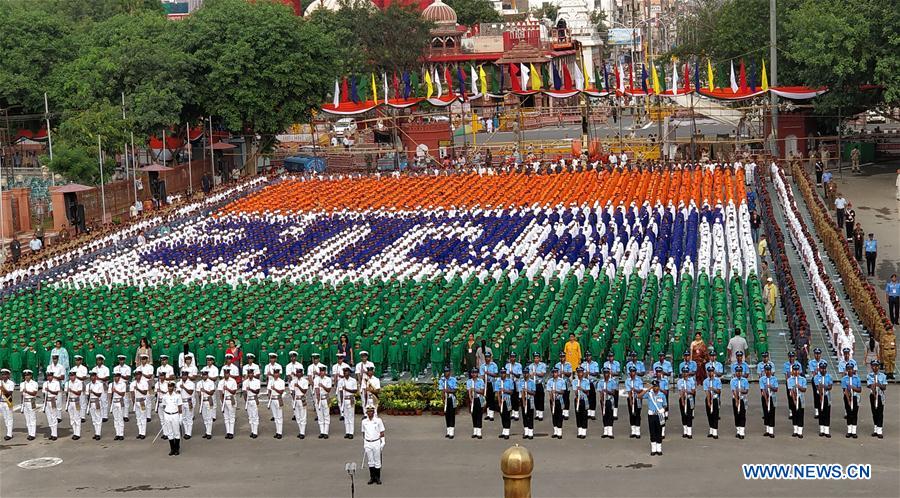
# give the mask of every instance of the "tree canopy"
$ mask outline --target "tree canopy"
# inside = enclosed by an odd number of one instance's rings
[[[481,23],[495,23],[502,22],[503,18],[494,8],[491,2],[487,0],[449,0],[445,3],[454,9],[457,15],[458,23],[465,26],[470,26]]]

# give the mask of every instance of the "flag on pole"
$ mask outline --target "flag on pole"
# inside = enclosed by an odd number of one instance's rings
[[[733,93],[737,93],[739,89],[735,74],[733,60],[730,63],[730,86]]]
[[[404,86],[403,93],[403,99],[409,99],[411,92],[411,79],[409,70],[402,73],[402,81]]]
[[[582,58],[582,72],[584,80],[584,89],[589,89],[591,86],[591,74],[589,70],[585,60]]]
[[[388,87],[388,83],[387,79],[386,72],[382,72],[383,80],[384,103],[387,104],[389,99]]]
[[[617,77],[618,92],[625,94],[625,75],[624,70],[620,62],[617,71],[618,72]]]
[[[609,83],[609,77],[607,65],[604,61],[603,66],[603,73],[604,87],[608,92],[610,88]]]
[[[714,72],[712,68],[711,62],[708,58],[707,63],[707,67],[708,87],[710,92],[714,91],[715,88],[714,83]]]
[[[475,69],[474,65],[470,65],[470,73],[471,79],[470,77],[471,93],[472,95],[476,95],[479,93],[478,80],[478,76]]]
[[[334,89],[333,100],[333,105],[334,107],[338,107],[340,102],[340,91],[339,80],[335,79]]]
[[[457,65],[457,83],[459,94],[463,100],[467,100],[466,91],[466,85],[464,73],[462,70],[462,64]]]
[[[563,89],[567,91],[573,89],[573,83],[572,76],[567,64],[562,64],[563,80]]]
[[[359,103],[360,100],[358,90],[358,82],[357,77],[351,76],[350,80],[351,90],[350,96],[351,100],[355,103]]]
[[[392,74],[392,86],[395,99],[399,99],[403,98],[400,89],[400,79],[395,70]]]
[[[542,82],[540,72],[534,67],[533,63],[530,63],[531,87],[532,90],[540,90],[542,86]]]
[[[695,59],[694,70],[694,91],[698,93],[701,88],[699,68],[699,61]]]
[[[519,67],[520,71],[520,78],[521,76],[520,86],[522,90],[527,91],[529,87],[530,75],[529,69],[524,63],[520,63]]]
[[[648,94],[648,87],[647,83],[648,75],[646,71],[646,68],[644,64],[642,64],[641,79],[641,87],[644,94]]]
[[[371,88],[372,92],[373,102],[377,103],[378,101],[377,85],[374,73],[371,73]]]
[[[751,61],[748,77],[748,84],[751,91],[755,93],[757,85],[756,80],[756,70],[755,66]]]
[[[488,89],[487,80],[487,76],[482,63],[479,67],[479,78],[481,90],[482,95],[487,99]]]
[[[437,87],[437,98],[441,98],[443,94],[443,89],[441,81],[438,73],[437,68],[434,68],[433,80]]]
[[[426,98],[429,99],[431,98],[434,91],[434,87],[432,81],[431,75],[431,71],[427,70],[425,72],[426,96]]]
[[[585,90],[585,79],[579,66],[576,62],[573,66],[573,77],[575,84],[575,88],[578,90]]]
[[[764,59],[762,62],[761,87],[762,91],[768,91],[769,88],[766,67]]]
[[[520,76],[519,65],[515,63],[510,63],[508,69],[510,74],[511,86],[513,92],[521,92],[522,88],[520,82]]]
[[[657,70],[655,64],[651,64],[651,76],[653,91],[658,95],[662,93],[662,90]]]
[[[673,95],[678,95],[678,73],[677,62],[673,60],[672,83],[672,91]]]
[[[452,96],[454,94],[452,77],[450,71],[449,66],[445,66],[444,71],[445,83],[446,81],[448,95]]]
[[[686,61],[683,68],[684,90],[686,94],[691,92],[690,73],[689,62]]]
[[[745,93],[747,89],[747,84],[746,71],[745,64],[743,59],[741,59],[739,65],[739,89]]]

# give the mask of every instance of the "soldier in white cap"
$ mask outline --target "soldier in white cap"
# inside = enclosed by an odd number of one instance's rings
[[[282,374],[284,370],[281,365],[277,363],[278,356],[275,352],[271,352],[268,356],[268,363],[266,364],[263,372],[266,380],[266,386],[267,392],[271,387],[272,381],[274,378],[274,372],[277,371]]]
[[[250,437],[254,439],[258,437],[259,418],[259,397],[261,389],[261,382],[252,371],[247,371],[245,367],[245,373],[243,383],[243,387],[245,399],[245,409],[247,413],[251,433]]]
[[[73,433],[72,438],[74,441],[80,439],[81,429],[81,403],[82,395],[85,386],[77,377],[77,372],[73,366],[69,373],[69,380],[66,387],[67,397],[66,406],[66,410],[69,416],[70,424]]]
[[[200,413],[204,424],[205,432],[203,438],[208,439],[212,439],[212,432],[215,408],[216,384],[209,376],[209,369],[203,368],[200,372],[201,379],[198,384],[197,389],[200,393]]]
[[[102,384],[103,392],[100,398],[102,421],[107,423],[108,419],[109,408],[108,389],[108,385],[110,378],[110,370],[105,364],[105,356],[101,354],[97,354],[95,358],[96,364],[90,371],[97,374],[97,379]]]
[[[297,436],[300,440],[305,438],[305,431],[307,419],[307,394],[310,388],[310,383],[308,377],[298,372],[290,383],[290,388],[292,400],[293,418],[297,422],[299,431]]]
[[[283,396],[287,387],[285,381],[281,377],[281,370],[277,369],[273,371],[273,376],[270,387],[268,391],[269,396],[268,405],[271,411],[275,426],[275,439],[282,439],[283,425]]]
[[[312,357],[311,362],[307,367],[307,375],[310,385],[314,383],[315,378],[319,376],[319,371],[322,366],[324,366],[320,361],[320,353],[312,353]]]
[[[4,437],[5,442],[12,439],[13,427],[13,407],[12,396],[15,388],[15,384],[10,378],[11,370],[4,368],[0,372],[0,414],[3,418],[6,430]]]
[[[117,357],[118,364],[113,369],[113,374],[120,373],[121,380],[125,382],[126,386],[131,382],[132,374],[132,370],[130,366],[126,364],[126,355],[119,354]],[[123,398],[123,422],[129,422],[130,401],[129,396],[125,395]]]
[[[131,384],[131,394],[134,404],[134,410],[138,431],[137,439],[145,439],[146,435],[146,430],[152,411],[150,395],[151,393],[150,378],[144,374],[145,368],[140,367],[134,371],[134,379]]]
[[[381,484],[381,472],[382,454],[385,443],[385,428],[383,422],[376,414],[374,406],[368,406],[366,409],[366,415],[361,424],[361,430],[364,441],[364,453],[369,466],[370,478],[367,484]]]
[[[52,376],[61,382],[65,380],[67,372],[63,364],[59,360],[59,353],[55,353],[51,355],[51,364],[47,366],[45,372],[48,380],[50,376]]]
[[[239,366],[234,364],[234,355],[231,353],[227,353],[225,356],[225,363],[222,367],[222,371],[228,370],[231,377],[237,380],[241,377],[241,372]]]
[[[285,374],[284,378],[286,383],[290,384],[294,379],[295,375],[303,375],[304,371],[303,365],[297,360],[298,356],[298,352],[291,350],[293,351],[289,351],[289,357],[290,361],[286,364],[284,370]]]
[[[374,363],[369,360],[369,352],[364,350],[359,353],[361,359],[362,360],[355,365],[355,374],[358,381],[362,384],[364,376],[367,374],[369,365],[374,368]]]
[[[258,380],[260,379],[261,371],[260,367],[258,363],[256,363],[256,356],[252,353],[246,353],[247,363],[243,367],[242,375],[246,382],[248,378],[252,377]]]
[[[236,380],[231,377],[229,368],[222,371],[223,378],[219,381],[217,389],[221,393],[222,399],[222,411],[226,429],[226,439],[233,439],[234,435],[234,431],[236,410],[236,397],[238,390],[238,386]]]
[[[105,389],[103,384],[99,379],[97,372],[93,371],[90,374],[90,382],[87,387],[88,395],[89,411],[95,435],[91,438],[98,441],[101,437],[103,417],[101,399]]]
[[[340,416],[340,420],[345,420],[344,407],[340,400],[340,395],[341,389],[339,384],[340,380],[344,378],[344,369],[353,368],[344,361],[345,356],[344,353],[338,353],[337,357],[337,361],[331,368],[332,383],[336,388],[336,396],[338,399],[338,405]]]
[[[44,405],[44,410],[51,433],[49,439],[53,441],[57,440],[57,431],[60,414],[59,396],[62,388],[60,382],[53,373],[48,372],[48,376],[43,386],[43,390],[45,394]]]
[[[26,426],[28,435],[27,440],[34,440],[36,435],[36,400],[40,388],[36,381],[33,380],[33,371],[26,368],[23,372],[24,380],[21,382],[19,387],[22,394],[22,410],[25,417]]]
[[[328,439],[328,435],[330,423],[330,415],[328,403],[330,393],[332,389],[332,381],[330,377],[326,375],[327,367],[323,364],[319,364],[319,374],[313,379],[313,395],[320,432],[319,439]]]
[[[116,435],[113,440],[124,440],[125,409],[128,390],[128,384],[123,378],[121,371],[114,371],[113,376],[113,381],[109,384],[110,408]]]
[[[192,436],[192,432],[194,412],[194,403],[196,387],[195,382],[190,378],[189,371],[183,368],[181,372],[181,379],[176,385],[176,391],[180,394],[182,401],[181,423],[184,433],[184,439],[189,440]]]
[[[206,355],[206,367],[203,369],[207,371],[208,379],[218,387],[219,377],[220,375],[218,367],[214,363],[216,358],[212,355]],[[212,421],[215,422],[217,418],[217,412],[219,404],[219,399],[218,394],[212,397],[213,408],[212,415]]]
[[[381,389],[380,380],[375,374],[375,367],[371,363],[365,368],[367,369],[360,384],[361,393],[363,406],[373,406],[377,414],[378,406],[378,399]]]
[[[87,385],[89,381],[88,375],[89,373],[87,368],[83,363],[83,356],[75,354],[73,358],[75,363],[71,370],[74,370],[76,374],[76,378],[83,384],[84,388],[81,393],[79,401],[81,422],[84,423],[87,409]]]
[[[339,379],[337,383],[337,389],[338,405],[343,416],[345,431],[344,439],[353,439],[355,414],[355,405],[356,395],[358,391],[358,384],[356,378],[352,375],[352,371],[349,365],[344,364],[343,374]]]
[[[170,456],[176,455],[180,455],[180,427],[183,408],[182,401],[182,397],[176,390],[176,384],[172,380],[166,383],[165,390],[160,396],[160,404],[162,408],[162,420],[161,418],[162,429],[170,445]]]

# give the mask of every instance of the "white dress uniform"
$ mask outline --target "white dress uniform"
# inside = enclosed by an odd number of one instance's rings
[[[96,379],[88,384],[89,407],[90,415],[94,431],[94,438],[97,439],[101,436],[103,417],[101,399],[105,390],[103,383]]]
[[[279,377],[273,378],[268,389],[269,395],[268,405],[272,413],[274,420],[276,433],[275,437],[281,439],[283,428],[283,395],[287,387],[283,378]]]
[[[218,391],[221,393],[223,402],[222,409],[223,416],[226,428],[226,434],[229,439],[233,437],[235,424],[236,406],[236,394],[238,387],[236,380],[230,377],[229,378],[220,380],[218,386]]]
[[[305,432],[307,417],[306,396],[310,386],[309,380],[306,376],[300,375],[295,377],[291,383],[292,405],[294,417],[297,422],[299,431],[298,438],[305,438]]]
[[[376,396],[369,392],[369,388],[376,391],[381,389],[380,380],[377,376],[373,375],[364,374],[361,383],[361,396],[363,407],[374,406],[376,414],[378,413],[378,400]]]
[[[331,369],[331,373],[333,384],[337,388],[336,393],[336,397],[339,398],[340,388],[340,381],[343,377],[343,371],[345,367],[352,369],[353,367],[343,361],[339,361],[339,362],[333,365]],[[342,402],[338,401],[338,406],[339,412],[341,417],[344,417],[344,407]]]
[[[274,372],[277,370],[280,374],[284,371],[281,365],[276,362],[274,363],[267,363],[264,369],[264,373],[266,381],[266,387],[267,391],[271,388]]]
[[[32,439],[36,436],[36,397],[39,386],[37,382],[33,380],[24,380],[20,385],[20,390],[22,394],[22,408],[26,423],[28,437]],[[27,391],[34,393],[30,395]]]
[[[216,386],[218,386],[219,380],[219,369],[214,365],[207,365],[204,369],[208,374],[208,379],[214,382]],[[212,413],[212,420],[215,421],[217,417],[216,416],[217,411],[219,408],[219,400],[218,396],[213,396],[212,400],[214,409]]]
[[[69,416],[70,422],[74,437],[80,438],[81,432],[81,395],[84,390],[84,383],[76,378],[70,379],[67,385],[67,399],[66,410]]]
[[[302,363],[295,361],[291,361],[285,365],[285,378],[286,382],[291,382],[296,375],[301,375],[305,372]]]
[[[313,378],[318,376],[320,367],[324,365],[315,358],[307,367],[306,372],[311,383]]]
[[[66,378],[67,373],[64,366],[61,363],[58,362],[48,365],[45,372],[48,378],[52,374],[57,380],[61,380]]]
[[[151,411],[149,396],[148,397],[150,388],[149,379],[142,375],[140,378],[135,378],[131,384],[131,392],[134,405],[134,410],[138,431],[139,437],[143,438],[146,434],[146,430]]]
[[[339,405],[344,418],[345,436],[351,438],[354,432],[355,408],[355,399],[358,389],[358,385],[357,380],[352,376],[339,378],[337,385],[337,396],[339,400]]]
[[[261,370],[259,365],[255,363],[251,364],[248,363],[243,366],[243,371],[242,373],[245,378],[248,374],[255,378],[259,379]]]
[[[383,422],[376,414],[371,419],[367,416],[363,417],[361,425],[361,430],[364,440],[364,451],[368,466],[372,475],[372,481],[380,482],[381,457],[385,441],[381,435],[385,430]]]
[[[103,392],[100,398],[101,406],[101,415],[105,421],[108,417],[109,409],[108,386],[110,379],[110,371],[108,367],[104,365],[98,365],[91,369],[91,373],[96,373],[98,380],[102,383]]]
[[[255,438],[258,434],[259,421],[258,402],[258,398],[261,387],[261,381],[257,378],[251,375],[243,384],[245,395],[245,410],[247,411],[251,434],[251,438]]]
[[[121,365],[116,365],[113,369],[113,374],[118,373],[120,374],[122,379],[127,385],[131,381],[132,371],[131,367],[125,363]],[[123,420],[127,420],[131,407],[131,401],[127,395],[123,399]]]
[[[80,410],[80,417],[83,421],[86,415],[88,406],[87,399],[88,395],[86,387],[89,383],[88,370],[84,364],[73,366],[70,371],[74,370],[76,374],[76,377],[85,387],[81,394],[79,402]]]
[[[320,438],[327,438],[330,425],[330,414],[328,404],[329,393],[332,387],[332,381],[330,377],[326,376],[316,376],[313,381],[313,394],[315,406],[320,432]]]
[[[117,381],[113,381],[109,387],[110,409],[112,416],[116,437],[120,438],[124,437],[124,417],[127,412],[126,407],[128,385],[126,381],[121,378]]]
[[[43,390],[46,396],[44,406],[44,410],[51,433],[51,438],[56,439],[59,419],[59,396],[61,388],[60,382],[55,377],[44,382]]]
[[[194,413],[195,389],[195,384],[189,377],[185,380],[180,380],[176,385],[176,391],[180,394],[182,401],[181,423],[184,433],[186,439],[190,439],[192,432]]]
[[[157,366],[155,379],[157,379],[156,392],[156,398],[155,403],[156,411],[162,424],[163,415],[164,415],[161,399],[162,395],[166,393],[167,389],[166,382],[171,379],[174,380],[174,368],[168,364]],[[164,374],[164,382],[159,382],[160,374]]]
[[[3,418],[6,430],[4,438],[8,440],[8,439],[12,438],[13,428],[12,395],[16,386],[10,378],[6,380],[0,381],[0,385],[2,385],[3,390],[6,394],[4,399],[0,399],[0,414]],[[4,368],[4,373],[8,373],[10,372]]]
[[[164,433],[170,442],[180,440],[180,434],[181,415],[179,411],[182,405],[182,398],[176,389],[171,393],[167,391],[161,394],[159,402],[162,409],[161,413],[163,414],[162,427]]]
[[[215,401],[216,383],[208,378],[198,383],[198,389],[200,392],[200,411],[205,430],[205,438],[209,439],[212,434],[213,422],[215,410]]]

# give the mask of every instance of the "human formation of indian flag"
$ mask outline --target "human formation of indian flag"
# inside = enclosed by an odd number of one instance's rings
[[[241,341],[246,352],[262,355],[298,350],[304,362],[316,351],[332,362],[340,333],[371,353],[380,370],[421,370],[429,361],[447,364],[459,373],[464,343],[470,333],[489,341],[502,359],[510,352],[554,358],[571,332],[598,358],[611,350],[621,362],[629,351],[654,357],[662,350],[678,359],[697,331],[722,355],[734,328],[744,329],[758,351],[766,350],[766,328],[742,171],[671,170],[646,171],[593,171],[546,174],[496,173],[390,177],[290,178],[277,180],[209,214],[179,220],[168,233],[152,235],[148,242],[99,255],[53,277],[40,288],[17,294],[0,303],[0,320],[14,342],[63,338],[78,352],[132,347],[138,337],[148,336],[163,349],[180,352],[184,344],[201,357],[228,337]]]

